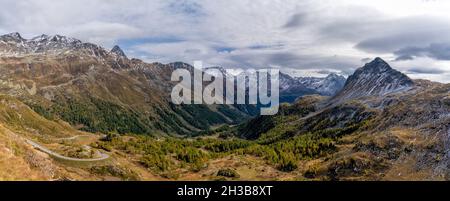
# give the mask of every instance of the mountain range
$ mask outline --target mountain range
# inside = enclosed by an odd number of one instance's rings
[[[316,94],[326,96],[333,96],[343,88],[347,78],[333,73],[324,78],[310,77],[292,77],[286,74],[281,73],[280,78],[280,102],[286,102],[290,103],[295,102],[297,98],[308,95]]]
[[[280,93],[280,102],[293,103],[298,99],[306,95],[312,95],[314,94],[326,96],[333,96],[343,88],[346,81],[346,77],[332,73],[325,77],[293,77],[287,74],[281,72],[279,77]],[[227,73],[226,69],[222,67],[209,67],[205,70],[215,69],[222,73],[222,77],[234,77],[234,75]]]
[[[148,133],[156,132],[178,134],[184,135],[206,130],[211,126],[234,122],[238,119],[244,119],[253,115],[252,111],[241,110],[237,107],[225,105],[212,106],[200,105],[173,105],[170,101],[170,92],[174,84],[170,82],[171,72],[177,67],[194,68],[186,64],[165,64],[155,63],[149,64],[137,59],[128,59],[124,52],[116,45],[110,52],[95,44],[84,43],[79,40],[58,35],[52,36],[43,35],[29,40],[24,39],[17,33],[0,36],[0,54],[3,58],[1,62],[2,80],[7,86],[1,89],[7,94],[12,94],[49,118],[59,118],[79,127],[84,130],[94,132],[100,131],[105,132],[114,131],[120,133]],[[108,108],[115,108],[112,114],[106,114]]]
[[[59,35],[51,36],[44,35],[30,39],[24,39],[17,33],[0,36],[0,159],[0,180],[236,180],[450,180],[450,85],[423,80],[414,80],[394,69],[380,57],[358,69],[348,78],[332,74],[324,78],[295,78],[285,74],[280,74],[280,91],[282,104],[279,113],[274,116],[257,116],[258,108],[251,105],[173,105],[170,100],[170,92],[175,83],[169,81],[172,71],[179,68],[195,71],[191,65],[179,62],[170,64],[150,63],[128,57],[117,45],[110,51],[94,44]]]
[[[316,157],[315,162],[304,171],[306,178],[340,180],[448,180],[450,163],[449,157],[450,111],[449,103],[450,85],[423,80],[414,80],[394,69],[386,62],[380,58],[376,58],[371,62],[358,69],[347,80],[344,87],[334,96],[330,98],[325,98],[317,96],[307,96],[292,105],[284,106],[278,116],[268,117],[258,117],[241,126],[239,133],[241,137],[253,140],[262,140],[266,143],[271,143],[275,141],[292,140],[300,136],[312,135],[315,140],[324,139],[336,142],[332,157]]]

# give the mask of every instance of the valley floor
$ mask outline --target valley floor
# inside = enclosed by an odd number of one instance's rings
[[[408,152],[407,149],[429,149],[433,139],[427,139],[412,130],[398,128],[381,135],[350,135],[339,140],[336,151],[316,158],[300,160],[296,163],[297,169],[282,172],[276,164],[272,164],[266,159],[251,154],[243,153],[243,148],[221,152],[213,152],[204,148],[214,143],[226,142],[230,140],[217,139],[195,140],[186,144],[189,140],[169,139],[138,136],[116,136],[110,141],[100,140],[100,136],[92,135],[86,135],[80,138],[76,136],[62,140],[56,140],[52,143],[47,145],[56,151],[43,150],[43,146],[32,146],[27,139],[2,126],[0,130],[0,180],[148,180],[152,181],[165,180],[185,180],[194,181],[221,180],[269,181],[280,180],[284,181],[303,180],[445,180],[447,175],[435,175],[426,165],[421,167],[418,163],[424,158],[420,151]],[[93,151],[98,149],[112,157],[107,160],[98,161],[90,159],[69,160],[65,157],[60,158],[58,152],[68,156],[66,146],[82,147],[87,145],[94,146]],[[167,149],[171,146],[183,146],[188,150],[197,150],[201,152],[192,151],[193,154],[182,157],[184,153],[170,150],[166,155],[159,153],[162,158],[152,158],[145,150],[146,144],[158,151]],[[377,152],[379,148],[385,148],[391,146],[385,153]],[[228,172],[230,174],[222,174],[218,172]],[[142,144],[142,139],[148,143]],[[436,155],[434,160],[439,160]]]

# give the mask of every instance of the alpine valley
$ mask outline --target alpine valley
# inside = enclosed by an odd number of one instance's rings
[[[285,74],[280,74],[280,96],[282,104],[276,116],[257,116],[259,109],[257,105],[176,105],[170,102],[171,89],[176,83],[170,81],[172,72],[179,68],[195,71],[191,65],[179,62],[167,64],[146,62],[128,57],[117,45],[110,51],[97,45],[60,35],[49,36],[43,35],[28,39],[23,38],[18,32],[0,36],[0,180],[260,180],[450,180],[450,85],[424,80],[414,80],[394,69],[380,57],[358,69],[349,78],[334,74],[323,78],[295,77]],[[222,67],[213,67],[224,71]]]

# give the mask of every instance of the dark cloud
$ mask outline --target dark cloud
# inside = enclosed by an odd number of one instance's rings
[[[370,35],[364,33],[370,33],[371,27],[371,23],[367,21],[360,19],[341,19],[339,20],[333,21],[320,25],[320,29],[318,31],[318,35],[322,41],[350,41],[354,42],[356,40],[361,40]]]
[[[387,54],[395,52],[408,47],[423,47],[431,44],[450,43],[450,23],[437,17],[419,16],[411,16],[393,19],[372,18],[362,15],[361,17],[345,18],[327,23],[320,28],[318,35],[323,41],[342,41],[356,43],[355,48],[368,53],[381,54]]]
[[[298,14],[294,14],[283,27],[284,28],[297,28],[302,26],[306,24],[308,24],[308,19],[307,21],[308,15],[305,13],[296,13]]]
[[[266,57],[267,62],[271,64],[276,65],[291,67],[294,65],[298,65],[299,63],[303,63],[308,59],[303,56],[297,55],[293,53],[285,52],[282,53],[276,53],[268,55],[267,59]]]
[[[316,35],[317,34],[321,41],[329,41],[331,42],[338,41],[357,42],[372,36],[380,32],[379,28],[381,28],[382,24],[387,25],[383,19],[384,15],[378,10],[374,8],[362,6],[346,6],[345,9],[334,11],[333,15],[328,16],[328,15],[322,13],[323,11],[317,12],[314,14],[322,17],[316,17],[320,20],[310,21],[318,27]]]
[[[170,1],[168,7],[171,12],[175,12],[181,14],[191,16],[200,16],[205,15],[202,5],[194,1],[190,0],[179,0],[175,1]]]
[[[184,53],[189,54],[200,54],[201,52],[201,50],[199,49],[186,49],[184,52]]]
[[[396,57],[395,61],[399,61],[412,60],[415,58],[410,55],[402,55],[397,57]]]
[[[234,51],[238,49],[233,47],[228,47],[224,46],[226,47],[214,47],[215,50],[220,53],[229,53]]]
[[[317,73],[327,75],[334,73],[336,73],[334,71],[326,70],[320,70],[316,71]]]
[[[365,58],[361,59],[361,62],[367,63],[373,60],[372,58]]]
[[[394,52],[397,56],[396,60],[410,60],[414,58],[412,57],[428,57],[439,60],[450,60],[450,43],[446,43],[438,44],[434,43],[424,47],[406,47]]]
[[[391,53],[405,47],[410,46],[413,44],[420,46],[425,45],[430,42],[435,40],[437,38],[436,35],[441,35],[435,32],[409,33],[412,32],[416,32],[413,30],[402,30],[404,31],[399,33],[393,34],[387,34],[383,36],[365,39],[358,43],[355,47],[366,52],[375,53]]]
[[[407,73],[414,74],[442,74],[447,72],[439,69],[438,69],[418,68],[411,68],[407,70]]]
[[[253,45],[248,47],[248,49],[256,50],[271,49],[280,49],[286,46],[283,44],[275,44],[273,45]]]

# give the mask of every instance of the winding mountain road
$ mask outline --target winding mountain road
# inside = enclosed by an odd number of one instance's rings
[[[26,139],[26,142],[32,146],[36,149],[41,151],[49,155],[58,159],[61,159],[69,161],[82,162],[97,162],[106,160],[110,158],[111,157],[107,154],[100,152],[101,156],[102,157],[97,158],[87,159],[83,159],[67,157],[59,154],[44,147],[30,140]]]

